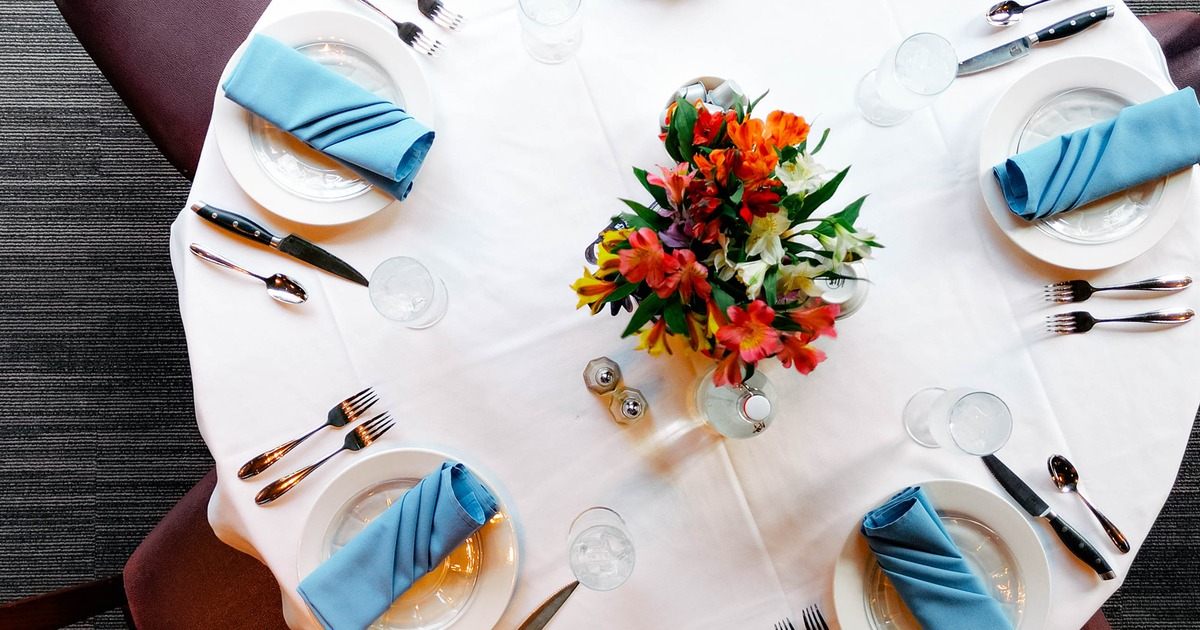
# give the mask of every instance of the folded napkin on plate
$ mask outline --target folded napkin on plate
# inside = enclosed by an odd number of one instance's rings
[[[988,595],[982,583],[970,570],[920,487],[908,487],[865,516],[860,530],[884,571],[911,612],[925,630],[973,628],[981,630],[1008,629],[1012,627],[995,599]]]
[[[1069,210],[1114,193],[1178,171],[1200,162],[1200,105],[1191,87],[1145,103],[1125,108],[1114,118],[1053,139],[1017,155],[994,167],[993,171],[1011,211],[1018,216],[1031,221]]]
[[[366,629],[420,578],[437,566],[456,548],[498,512],[497,501],[464,465],[448,462],[424,479],[301,582],[298,590],[324,627],[331,630]]]
[[[254,35],[224,86],[226,97],[344,164],[375,185],[398,199],[404,199],[434,139],[434,132],[392,103],[381,98],[276,40],[263,35]]]

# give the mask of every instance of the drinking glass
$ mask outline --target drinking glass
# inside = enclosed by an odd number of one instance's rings
[[[919,33],[909,37],[885,53],[878,67],[865,75],[858,85],[856,102],[860,113],[871,123],[881,126],[895,125],[908,118],[911,113],[929,105],[935,97],[951,85],[957,73],[957,57],[951,45],[944,37],[931,33]]]
[[[1006,443],[1012,431],[1012,418],[1009,408],[1000,398],[990,393],[967,387],[952,389],[930,388],[919,391],[908,401],[903,412],[903,423],[910,437],[923,446],[934,448],[953,444],[966,453],[981,456],[994,453]]]
[[[369,293],[372,304],[379,313],[410,328],[419,329],[432,326],[444,316],[448,305],[448,292],[443,280],[434,274],[418,260],[408,257],[394,257],[383,262],[375,269],[369,281]]]
[[[581,21],[581,0],[518,0],[523,42],[527,51],[535,60],[549,64],[561,63],[572,56],[580,48],[582,34]]]
[[[631,574],[635,563],[635,551],[630,531],[619,514],[607,507],[592,507],[582,513],[573,521],[568,534],[568,553],[571,570],[580,583],[593,590],[604,591],[615,589],[626,581]]]

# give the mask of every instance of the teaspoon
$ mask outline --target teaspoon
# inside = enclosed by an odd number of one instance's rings
[[[1060,455],[1052,455],[1048,461],[1048,467],[1053,481],[1060,491],[1064,493],[1075,493],[1085,504],[1100,522],[1102,526],[1116,547],[1123,553],[1129,553],[1130,545],[1125,537],[1112,522],[1094,507],[1078,489],[1079,477],[1077,470],[1066,458]]]
[[[1022,5],[1012,0],[1003,0],[989,9],[984,18],[993,26],[1007,26],[1020,21],[1025,10],[1049,0],[1038,0],[1026,5]]]
[[[297,304],[305,302],[307,298],[307,294],[303,287],[287,276],[279,273],[269,277],[261,276],[239,266],[220,255],[196,243],[191,243],[190,248],[191,252],[200,258],[216,265],[237,271],[263,281],[266,285],[268,295],[278,301],[289,304]]]

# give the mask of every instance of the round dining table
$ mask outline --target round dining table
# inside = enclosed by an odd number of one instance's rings
[[[1015,427],[998,455],[1102,552],[1118,575],[1107,582],[1069,553],[1044,523],[1030,519],[1050,567],[1050,584],[1025,595],[1049,607],[1042,628],[1078,629],[1119,586],[1172,487],[1198,405],[1200,327],[1100,327],[1081,335],[1050,335],[1045,318],[1073,308],[1042,301],[1042,285],[1078,277],[1100,284],[1200,271],[1200,199],[1185,193],[1171,198],[1179,217],[1146,252],[1107,269],[1075,271],[1043,261],[1014,242],[987,208],[994,183],[980,147],[1011,128],[988,128],[995,106],[1041,67],[1075,57],[1097,68],[1124,67],[1165,93],[1174,91],[1158,44],[1122,3],[1108,21],[1072,38],[1035,47],[1024,59],[958,79],[929,105],[895,127],[874,127],[855,111],[855,88],[889,48],[913,32],[938,32],[963,60],[1089,8],[1096,0],[1061,0],[1029,10],[1021,23],[1001,30],[983,21],[984,4],[948,0],[832,2],[677,0],[584,1],[582,47],[561,65],[543,65],[525,53],[515,0],[444,0],[469,18],[461,32],[442,29],[420,16],[414,1],[390,0],[379,6],[445,44],[437,58],[403,48],[427,87],[436,138],[409,196],[345,225],[300,224],[286,202],[262,203],[243,189],[247,155],[229,155],[214,117],[188,201],[172,227],[170,245],[191,364],[198,422],[219,474],[208,517],[221,540],[262,560],[278,580],[289,625],[320,628],[298,593],[302,540],[328,483],[373,453],[409,448],[432,449],[464,462],[492,485],[515,529],[515,588],[497,627],[512,628],[571,577],[565,539],[573,518],[591,506],[610,506],[625,519],[636,547],[636,566],[628,582],[609,592],[578,590],[553,620],[561,628],[698,628],[763,630],[815,603],[835,623],[834,569],[866,512],[903,487],[938,480],[962,481],[1009,500],[978,458],[948,448],[926,449],[908,437],[900,420],[905,402],[921,388],[971,386],[995,393],[1010,407]],[[628,200],[648,201],[632,169],[670,164],[658,135],[660,114],[679,86],[704,76],[733,79],[753,98],[766,93],[755,112],[790,111],[831,132],[817,159],[831,169],[851,168],[829,210],[868,194],[857,225],[877,235],[866,302],[821,346],[829,358],[807,377],[766,360],[759,367],[779,391],[777,416],[765,433],[745,440],[724,439],[697,419],[689,401],[710,361],[677,346],[670,356],[651,357],[621,335],[629,316],[579,310],[571,286],[585,266],[583,252]],[[379,316],[364,288],[216,228],[188,209],[200,201],[251,217],[277,234],[299,234],[369,275],[385,259],[402,255],[421,259],[444,279],[450,296],[445,318],[419,331]],[[262,507],[253,500],[271,474],[243,482],[235,473],[250,457],[322,424],[331,405],[371,386],[397,425],[366,451],[339,455],[276,502]],[[584,366],[603,355],[619,364],[625,385],[642,391],[650,411],[633,425],[614,423],[606,402],[583,386]],[[214,267],[187,253],[192,242],[210,247],[251,269],[287,273],[307,289],[307,303],[287,306],[268,299],[261,285]],[[1045,466],[1054,453],[1067,455],[1080,471],[1089,498],[1125,531],[1133,551],[1121,555],[1077,497],[1057,494]],[[310,11],[350,13],[392,35],[393,25],[354,0],[291,0],[270,5],[255,30]],[[1200,304],[1200,291],[1152,297],[1094,297],[1083,306],[1100,317]],[[338,449],[344,435],[328,429],[299,446],[269,472],[283,474]],[[317,32],[310,34],[355,44],[356,32]]]

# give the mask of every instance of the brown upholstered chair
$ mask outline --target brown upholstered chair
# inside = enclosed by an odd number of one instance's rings
[[[214,471],[209,473],[165,516],[136,549],[119,575],[0,606],[0,627],[9,630],[48,630],[62,627],[106,611],[121,608],[130,627],[140,630],[194,630],[220,628],[224,630],[286,630],[279,587],[268,569],[258,561],[218,541],[207,521],[207,505],[217,479]]]

